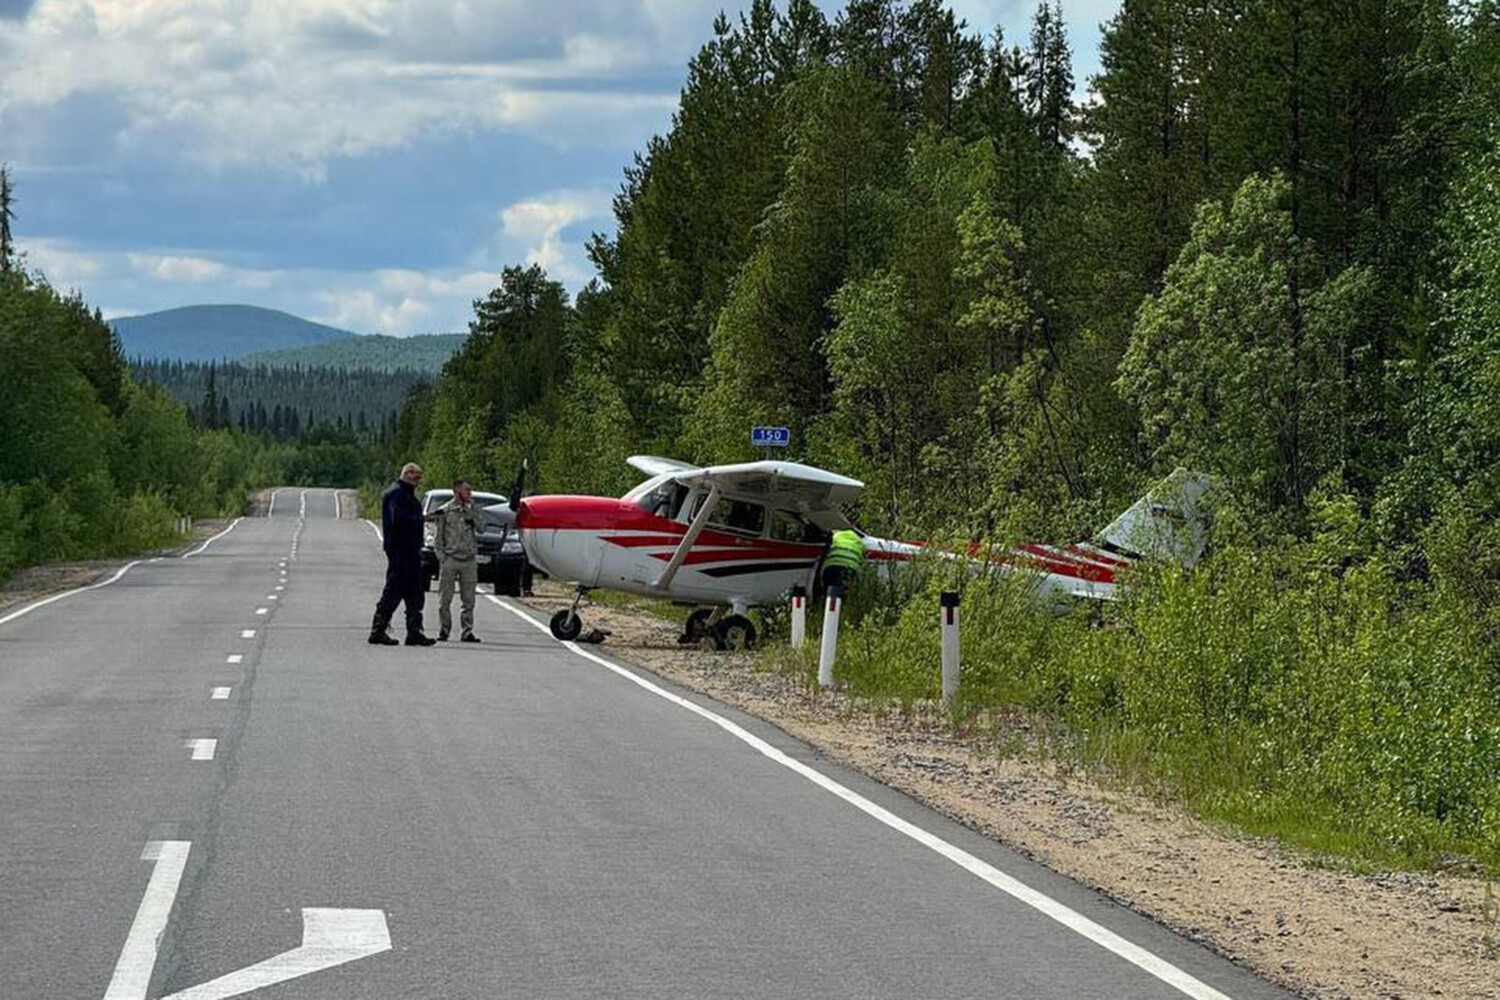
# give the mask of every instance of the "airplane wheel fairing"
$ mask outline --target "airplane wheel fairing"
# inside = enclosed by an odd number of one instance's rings
[[[580,617],[570,609],[562,609],[555,613],[550,620],[549,625],[552,635],[560,641],[569,642],[578,638],[582,631],[582,622]]]
[[[719,621],[716,630],[721,648],[733,651],[743,651],[752,648],[756,639],[756,631],[752,622],[746,617],[739,615],[731,615]]]

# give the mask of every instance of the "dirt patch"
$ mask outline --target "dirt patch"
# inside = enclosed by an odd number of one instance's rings
[[[702,651],[677,645],[678,626],[648,612],[595,605],[586,610],[585,624],[610,630],[607,653],[765,719],[850,766],[1206,945],[1274,982],[1319,1000],[1381,1000],[1420,997],[1500,998],[1500,905],[1479,878],[1423,873],[1349,874],[1273,844],[1213,828],[1180,810],[1104,784],[1067,764],[1038,756],[1026,720],[1018,716],[1012,731],[979,738],[957,738],[930,707],[908,715],[857,710],[841,695],[810,690],[797,678],[757,669],[751,656]],[[543,584],[528,605],[549,614],[571,600],[559,588]]]
[[[357,490],[338,490],[335,494],[338,506],[338,518],[343,519],[357,520],[361,515],[361,508]]]
[[[0,613],[63,591],[88,586],[103,579],[131,561],[150,558],[179,556],[225,528],[230,523],[220,518],[194,522],[192,533],[176,546],[143,553],[130,559],[95,560],[49,563],[20,570],[0,587]]]

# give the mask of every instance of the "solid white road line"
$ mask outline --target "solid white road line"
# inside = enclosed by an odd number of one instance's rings
[[[789,769],[884,824],[928,848],[991,885],[1141,969],[1194,1000],[1226,1000],[1230,998],[1163,959],[960,848],[898,816],[780,750],[722,716],[669,691],[624,668],[566,642],[564,648],[709,721],[777,763]],[[551,636],[549,627],[516,607],[489,594],[486,598]]]
[[[59,593],[33,603],[0,618],[1,626],[39,608],[74,595],[113,584],[126,574],[132,568],[140,564],[141,560],[137,560],[129,563],[119,569],[114,575],[107,579],[93,584]]]
[[[190,760],[195,761],[211,761],[215,758],[217,739],[199,739],[187,740],[185,745],[191,749]]]
[[[271,496],[271,500],[267,515],[267,518],[274,517],[274,512],[278,490],[273,488]]]
[[[220,532],[208,539],[196,549],[184,554],[181,558],[188,559],[201,553],[216,541],[228,534],[238,525],[243,518],[238,516],[230,525]]]
[[[379,540],[383,542],[383,535],[379,527],[372,521],[368,519],[362,519],[366,525],[370,528],[377,538]]]
[[[158,944],[169,917],[191,848],[190,841],[149,842],[141,859],[156,861],[152,874],[103,1000],[145,1000],[156,960]]]
[[[242,662],[243,658],[242,654],[230,654],[227,658],[226,662],[230,664],[238,664]]]
[[[211,700],[226,700],[230,697],[231,687],[214,687],[211,692]]]
[[[247,639],[254,638],[256,631],[252,629],[241,630],[241,637]]]

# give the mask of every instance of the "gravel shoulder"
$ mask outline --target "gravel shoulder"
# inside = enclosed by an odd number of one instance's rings
[[[1098,777],[1030,750],[1026,720],[1017,718],[1013,732],[979,738],[957,738],[937,713],[919,708],[911,715],[858,709],[841,696],[808,689],[799,679],[760,669],[749,655],[699,651],[677,645],[678,625],[646,611],[595,604],[586,611],[585,623],[611,632],[604,648],[610,655],[763,718],[836,759],[1200,942],[1276,983],[1318,1000],[1383,1000],[1420,997],[1500,998],[1500,895],[1479,878],[1433,873],[1350,874],[1327,862],[1206,824],[1177,808],[1104,783]],[[543,584],[528,605],[548,615],[572,600],[559,586]]]

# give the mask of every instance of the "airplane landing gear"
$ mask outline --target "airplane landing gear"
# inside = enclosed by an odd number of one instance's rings
[[[723,612],[723,608],[699,608],[690,613],[685,623],[684,632],[678,639],[680,645],[701,645],[705,639],[715,639],[715,630],[717,623]]]
[[[754,645],[757,635],[753,624],[745,615],[733,614],[717,622],[716,635],[721,649],[739,652],[749,650]]]
[[[722,651],[726,650],[739,651],[750,649],[756,641],[757,633],[753,623],[738,609],[726,616],[724,608],[701,608],[692,612],[686,620],[683,634],[677,641],[682,645],[696,645],[706,650]]]
[[[571,608],[560,610],[553,615],[549,623],[551,634],[560,641],[569,642],[576,640],[582,632],[582,621],[577,612],[577,608],[588,591],[585,587],[579,587]]]

